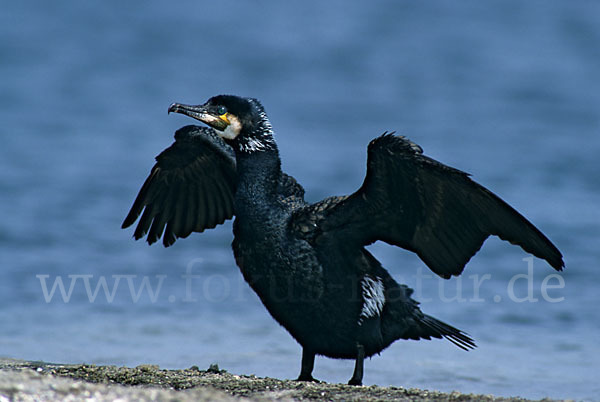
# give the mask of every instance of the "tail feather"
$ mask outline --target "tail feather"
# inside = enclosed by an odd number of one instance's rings
[[[424,330],[420,335],[428,340],[428,336],[440,339],[445,338],[461,349],[467,351],[476,347],[475,341],[467,334],[460,330],[454,327],[427,315],[424,315],[419,321],[421,329]]]

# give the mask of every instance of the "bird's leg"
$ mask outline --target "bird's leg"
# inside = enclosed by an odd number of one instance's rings
[[[312,378],[312,373],[314,366],[315,353],[309,350],[305,347],[303,347],[301,367],[301,371],[297,381],[319,381]]]
[[[365,354],[363,345],[357,343],[357,355],[356,359],[354,372],[352,377],[347,384],[351,385],[362,385],[364,360]]]

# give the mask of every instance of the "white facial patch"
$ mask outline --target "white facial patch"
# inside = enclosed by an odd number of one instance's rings
[[[365,275],[361,282],[363,305],[359,319],[357,324],[361,325],[364,319],[379,316],[383,309],[385,303],[384,286],[381,278],[377,277],[374,278],[368,275]]]
[[[242,129],[241,123],[237,117],[231,114],[227,114],[227,118],[230,124],[222,131],[214,129],[216,133],[223,138],[230,140],[235,139],[240,133]]]

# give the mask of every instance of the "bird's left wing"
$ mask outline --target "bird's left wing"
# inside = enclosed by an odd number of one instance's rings
[[[134,233],[135,240],[140,239],[147,233],[147,240],[149,244],[156,242],[162,235],[165,248],[172,245],[177,238],[186,238],[192,231],[201,232],[208,228],[213,228],[234,216],[233,199],[236,186],[236,169],[234,151],[209,128],[191,125],[180,128],[175,134],[175,142],[156,157],[156,162],[140,191],[121,227],[128,228],[142,215]]]
[[[420,147],[405,138],[391,134],[385,134],[370,142],[368,149],[367,174],[362,187],[350,196],[329,198],[300,210],[294,216],[292,222],[294,228],[311,241],[327,240],[341,242],[345,245],[363,246],[379,240],[416,252],[432,271],[445,278],[460,274],[469,260],[479,249],[488,236],[495,235],[521,247],[526,251],[545,260],[557,270],[561,270],[564,265],[560,251],[536,227],[509,205],[484,187],[471,180],[468,174],[440,163],[423,155]]]

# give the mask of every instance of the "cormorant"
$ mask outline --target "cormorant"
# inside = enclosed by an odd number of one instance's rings
[[[412,289],[397,283],[365,247],[378,240],[415,252],[432,271],[444,278],[460,274],[468,261],[480,248],[488,236],[495,235],[546,261],[559,272],[564,266],[561,253],[544,234],[514,209],[487,189],[473,181],[468,174],[423,155],[421,147],[401,136],[386,132],[369,143],[366,177],[361,187],[350,196],[333,196],[311,205],[304,201],[304,191],[294,178],[281,172],[279,155],[272,127],[259,100],[229,95],[218,95],[201,105],[172,104],[167,111],[184,114],[205,123],[210,127],[186,126],[175,132],[175,143],[160,153],[122,226],[129,227],[142,214],[134,234],[136,240],[146,235],[150,245],[162,236],[164,246],[170,246],[177,239],[214,227],[235,215],[233,249],[236,262],[244,277],[273,317],[296,339],[303,349],[299,380],[311,380],[315,355],[355,360],[355,369],[349,384],[362,384],[364,358],[380,352],[397,339],[417,339],[445,338],[464,350],[476,347],[474,341],[464,332],[423,313],[411,297]]]

